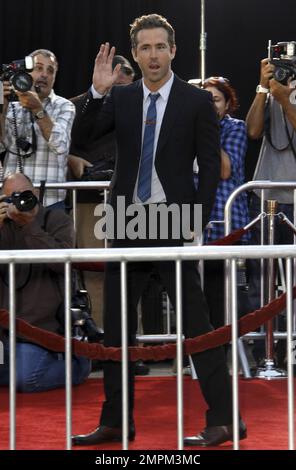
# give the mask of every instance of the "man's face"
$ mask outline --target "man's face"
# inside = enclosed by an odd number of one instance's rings
[[[137,46],[132,51],[133,57],[141,69],[145,84],[152,92],[158,89],[170,78],[171,62],[175,56],[176,46],[170,47],[168,40],[168,33],[164,28],[160,27],[158,28],[148,29],[144,29],[138,32],[137,37]]]
[[[52,57],[46,57],[40,54],[39,54],[34,57],[34,68],[31,74],[34,82],[34,86],[38,86],[40,90],[38,93],[41,99],[48,97],[54,85],[57,69],[57,65]]]

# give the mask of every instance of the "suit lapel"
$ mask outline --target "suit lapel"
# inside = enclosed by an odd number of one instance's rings
[[[173,84],[170,93],[168,101],[165,112],[163,118],[157,146],[156,158],[157,158],[162,148],[165,144],[169,136],[172,127],[180,111],[182,104],[182,100],[181,96],[182,90],[180,84],[182,83],[179,78],[175,76]]]
[[[133,124],[133,128],[135,148],[135,154],[139,162],[139,160],[141,155],[142,139],[143,110],[143,93],[142,80],[135,83],[135,87],[133,90],[133,96],[131,96],[131,102],[130,113],[131,111],[130,119]]]

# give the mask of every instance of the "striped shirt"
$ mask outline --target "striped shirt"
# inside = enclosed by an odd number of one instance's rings
[[[45,141],[37,122],[33,123],[37,144],[36,152],[26,158],[22,158],[24,173],[31,179],[34,184],[39,184],[42,180],[53,183],[54,182],[60,183],[66,181],[67,159],[70,145],[71,129],[75,114],[75,106],[68,100],[56,95],[52,90],[48,98],[43,101],[43,107],[46,111],[53,122],[53,126],[49,141]],[[20,171],[18,164],[17,151],[13,119],[13,112],[12,103],[9,104],[5,122],[5,134],[3,144],[0,143],[0,152],[6,149],[6,154],[4,162],[4,177],[12,173]],[[31,112],[21,106],[19,102],[14,102],[17,128],[17,133],[19,137],[24,137],[28,142],[32,143],[32,131]],[[64,199],[65,197],[65,190],[52,189],[45,192],[43,206],[48,206]],[[21,150],[21,155],[26,153]]]

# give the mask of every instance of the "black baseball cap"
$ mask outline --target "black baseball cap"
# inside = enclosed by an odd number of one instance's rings
[[[132,66],[128,60],[124,57],[120,55],[115,55],[112,62],[112,68],[114,69],[118,63],[119,64],[121,65],[121,70],[127,75],[135,75],[135,72]]]

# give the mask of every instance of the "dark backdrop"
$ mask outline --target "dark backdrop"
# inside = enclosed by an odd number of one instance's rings
[[[66,97],[77,95],[87,89],[90,83],[94,58],[101,42],[107,41],[116,46],[118,52],[130,58],[129,35],[129,25],[135,17],[143,14],[155,12],[166,16],[176,30],[177,54],[173,66],[175,72],[185,80],[199,76],[200,0],[6,0],[0,0],[0,65],[23,57],[33,50],[41,47],[49,49],[56,53],[60,64],[60,68],[55,87],[56,92]],[[267,39],[274,41],[296,40],[296,0],[206,0],[207,62],[207,75],[223,75],[229,78],[238,91],[241,105],[238,116],[244,118],[254,95],[255,88],[258,82],[260,59],[267,55]],[[247,179],[251,176],[257,155],[258,146],[250,145],[247,167]]]

